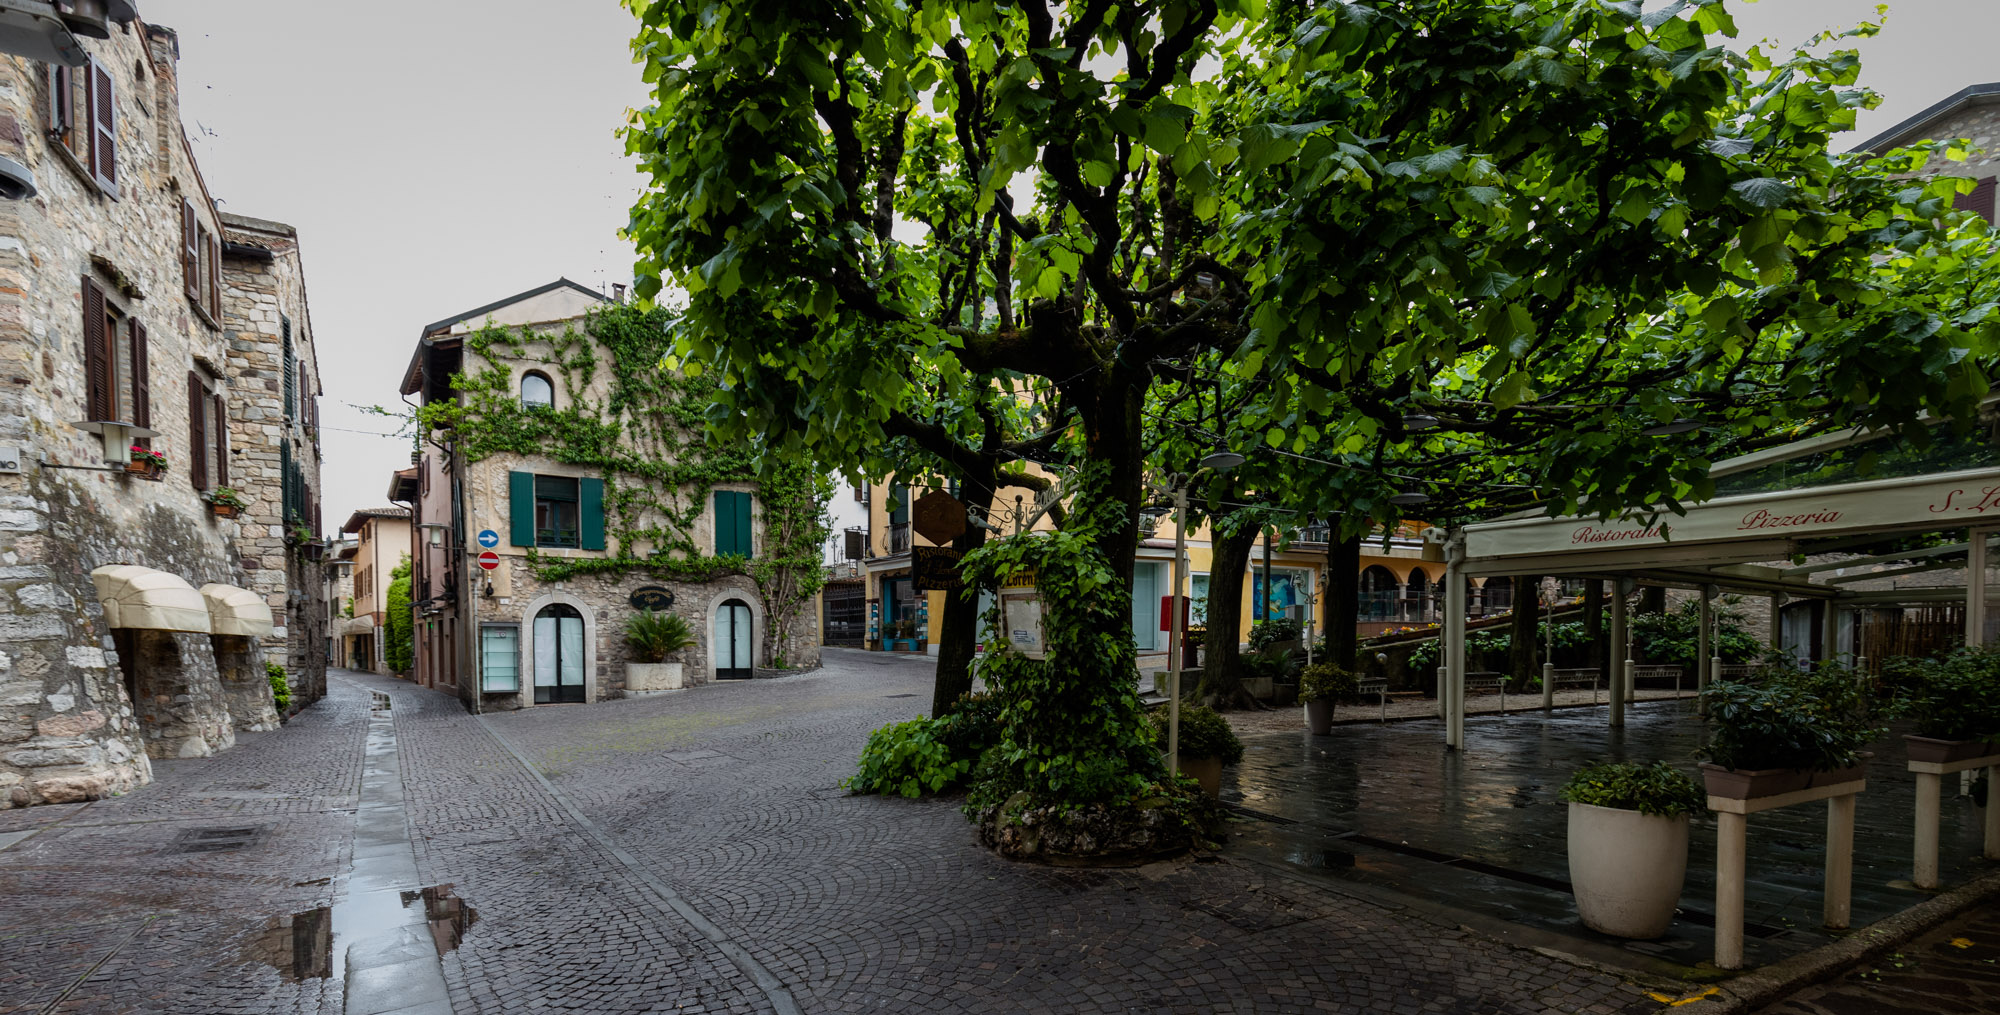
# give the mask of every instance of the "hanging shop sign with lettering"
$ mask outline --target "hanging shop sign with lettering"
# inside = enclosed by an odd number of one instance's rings
[[[643,586],[636,589],[630,594],[629,601],[633,609],[660,612],[668,610],[673,606],[675,599],[671,591],[661,586]]]
[[[933,547],[913,546],[911,570],[913,588],[918,591],[956,591],[966,587],[959,565],[962,554],[957,550],[947,547]]]

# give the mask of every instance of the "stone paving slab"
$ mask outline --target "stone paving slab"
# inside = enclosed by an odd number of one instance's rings
[[[1811,986],[1784,1000],[1760,1010],[1766,1015],[1875,1015],[1888,1012],[1911,1015],[1993,1015],[2000,1012],[2000,905],[1987,905],[1970,911],[1888,955],[1828,983]]]

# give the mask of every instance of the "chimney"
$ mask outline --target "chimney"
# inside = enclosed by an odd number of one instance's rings
[[[626,294],[627,286],[623,283],[611,283],[613,302],[617,304],[622,305],[626,303]]]

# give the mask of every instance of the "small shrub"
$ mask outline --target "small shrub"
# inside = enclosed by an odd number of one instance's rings
[[[1858,764],[1860,751],[1883,731],[1870,722],[1866,702],[1852,677],[1832,670],[1809,674],[1772,672],[1757,684],[1729,681],[1714,681],[1702,695],[1709,713],[1711,741],[1699,754],[1719,766],[1742,770],[1783,769],[1836,770]]]
[[[1668,817],[1700,814],[1706,810],[1706,793],[1692,778],[1665,762],[1656,762],[1648,765],[1626,762],[1596,764],[1578,770],[1560,790],[1560,800]]]
[[[843,787],[856,794],[894,793],[914,799],[926,792],[938,793],[961,782],[974,766],[971,760],[954,757],[948,738],[952,720],[947,717],[916,719],[883,727],[874,732],[862,752],[857,775],[843,782]]]
[[[1253,651],[1259,651],[1276,643],[1300,639],[1302,632],[1302,627],[1299,621],[1288,618],[1277,618],[1258,623],[1251,630],[1248,641],[1249,648]]]
[[[636,661],[643,663],[660,663],[673,653],[696,644],[687,621],[675,614],[641,610],[628,617],[625,627],[626,640],[634,655]]]
[[[281,717],[288,711],[291,697],[285,668],[276,663],[266,661],[265,667],[275,706]]]
[[[1351,703],[1359,700],[1358,686],[1359,680],[1358,675],[1330,663],[1317,663],[1301,672],[1299,696],[1301,701],[1331,700],[1337,703]]]
[[[1884,680],[1895,689],[1894,714],[1915,721],[1916,735],[1941,740],[2000,740],[2000,650],[1966,647],[1942,659],[1893,658],[1885,664]]]
[[[1226,765],[1241,762],[1244,752],[1243,745],[1225,719],[1214,710],[1205,706],[1183,704],[1179,714],[1178,748],[1181,755],[1190,758],[1220,758]],[[1167,749],[1169,712],[1163,708],[1150,713],[1160,751]]]
[[[948,725],[944,733],[945,742],[952,750],[954,757],[976,762],[987,749],[999,743],[1003,731],[1001,718],[1003,707],[998,698],[991,694],[969,693],[960,697],[945,714]]]

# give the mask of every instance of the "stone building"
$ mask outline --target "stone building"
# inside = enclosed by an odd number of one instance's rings
[[[0,154],[32,170],[38,191],[26,200],[0,201],[0,515],[0,807],[81,800],[132,789],[150,779],[150,758],[196,758],[229,748],[239,730],[269,730],[279,723],[262,663],[278,649],[302,672],[302,698],[317,693],[313,646],[289,642],[315,626],[283,627],[293,583],[263,580],[260,571],[292,576],[291,555],[271,505],[289,502],[268,455],[282,455],[280,437],[259,430],[276,376],[254,360],[268,326],[249,309],[258,273],[237,247],[260,243],[219,214],[186,141],[178,112],[176,34],[135,17],[110,25],[107,39],[82,39],[80,67],[17,58],[0,61]],[[317,460],[308,455],[292,476],[297,494],[316,500]],[[297,319],[305,318],[292,239],[292,296]],[[308,361],[301,383],[316,391],[318,377]]]
[[[353,539],[335,539],[330,549],[330,559],[323,570],[326,602],[327,635],[328,639],[326,657],[328,668],[350,668],[347,633],[354,620],[354,559],[358,550],[358,541]]]
[[[1923,171],[1940,175],[1969,177],[1976,182],[1972,193],[1959,195],[1957,207],[1977,212],[1991,222],[1995,217],[1996,178],[2000,176],[2000,82],[1970,85],[1941,100],[1854,148],[1858,152],[1885,153],[1895,148],[1925,140],[1968,139],[1973,147],[1964,162],[1952,162],[1936,156]]]
[[[342,631],[345,663],[352,668],[381,673],[390,672],[384,655],[387,589],[394,571],[409,554],[412,546],[410,512],[407,507],[389,506],[354,511],[340,531],[358,536],[352,558],[352,618]]]
[[[418,683],[458,693],[473,709],[492,710],[568,701],[586,702],[819,662],[812,597],[786,599],[773,592],[793,559],[817,581],[822,571],[820,502],[774,513],[766,499],[772,491],[752,480],[746,453],[704,446],[700,430],[704,405],[690,403],[685,379],[660,367],[667,343],[661,318],[627,307],[565,279],[424,327],[401,390],[427,406],[453,406],[461,413],[451,429],[428,433],[418,463],[394,477],[390,499],[413,504],[418,543],[413,572]],[[624,626],[641,602],[684,618],[696,643],[679,654],[680,676],[628,675]],[[771,564],[780,576],[752,579],[753,562]]]

